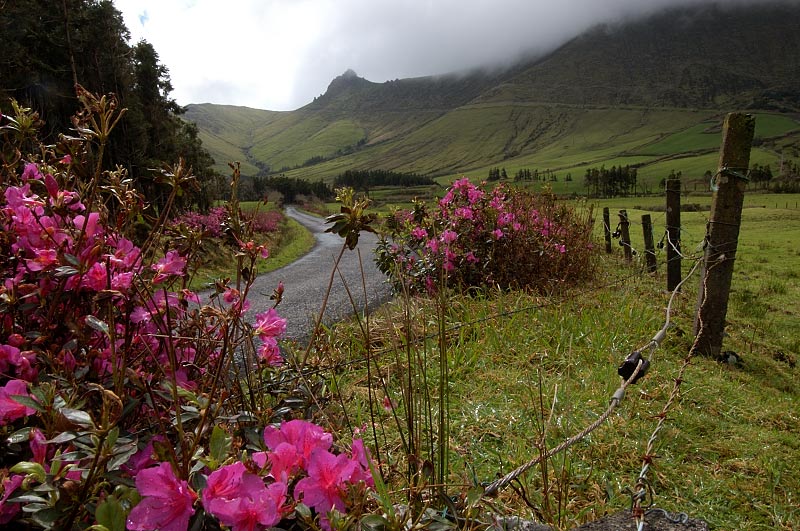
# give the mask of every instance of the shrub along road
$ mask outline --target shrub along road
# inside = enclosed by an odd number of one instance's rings
[[[285,287],[282,303],[277,308],[279,314],[287,320],[286,338],[305,342],[313,331],[315,321],[320,312],[335,261],[344,242],[342,238],[334,234],[325,233],[324,219],[287,207],[286,214],[296,220],[313,233],[316,241],[311,251],[296,261],[280,269],[258,276],[255,280],[250,293],[251,308],[248,313],[251,317],[268,309],[274,302],[269,298],[280,281]],[[366,288],[366,302],[370,308],[374,308],[391,298],[391,290],[384,275],[378,270],[374,262],[374,251],[378,238],[372,233],[362,233],[357,248],[351,251],[346,250],[339,264],[339,270],[335,275],[323,320],[327,324],[341,320],[363,310],[365,303],[364,288],[362,282],[362,266]],[[350,301],[349,291],[356,305]]]

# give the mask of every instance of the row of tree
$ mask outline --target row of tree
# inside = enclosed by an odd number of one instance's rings
[[[377,170],[348,170],[338,175],[334,180],[334,187],[341,187],[345,186],[354,188],[356,190],[362,190],[366,191],[373,187],[380,186],[398,186],[403,187],[432,185],[437,184],[433,179],[427,176],[414,173],[405,173],[379,169]]]
[[[222,192],[222,181],[211,168],[214,162],[199,140],[196,126],[179,118],[184,111],[170,96],[172,86],[167,68],[160,63],[156,50],[146,40],[129,45],[130,35],[120,13],[110,0],[15,0],[0,3],[0,111],[9,113],[11,98],[39,112],[44,124],[45,141],[55,139],[56,135],[70,132],[72,115],[80,108],[75,92],[78,85],[98,95],[113,93],[127,112],[113,134],[105,156],[104,167],[123,166],[153,206],[158,207],[168,191],[155,181],[154,169],[183,157],[199,179],[200,190],[187,199],[202,208]]]
[[[261,199],[268,195],[268,191],[277,191],[283,196],[283,200],[288,203],[296,203],[298,196],[313,196],[325,201],[333,199],[335,195],[334,190],[327,184],[320,180],[313,182],[304,179],[292,178],[281,175],[280,176],[264,177],[257,177],[253,179],[253,189],[256,199]]]
[[[604,165],[599,168],[590,168],[586,170],[585,179],[584,181],[589,197],[613,197],[631,195],[636,192],[637,180],[637,168],[627,165],[606,169]]]
[[[558,182],[558,176],[555,171],[548,169],[541,171],[537,168],[532,170],[528,168],[520,168],[514,175],[514,182],[528,181],[545,182],[545,181],[554,182]],[[505,167],[494,167],[489,169],[488,180],[490,182],[508,179],[508,174]],[[568,182],[572,181],[572,176],[570,172],[565,175],[565,181]]]

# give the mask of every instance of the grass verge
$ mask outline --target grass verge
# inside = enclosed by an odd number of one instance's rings
[[[426,299],[399,300],[371,316],[371,332],[367,343],[353,322],[332,328],[320,363],[331,370],[331,389],[336,391],[325,412],[328,420],[341,434],[364,425],[370,427],[368,441],[377,447],[389,485],[400,501],[412,487],[404,475],[407,466],[403,450],[404,383],[409,369],[420,370],[428,384],[422,391],[427,426],[422,428],[420,445],[434,447],[440,389],[435,384],[440,348],[447,348],[449,399],[449,462],[446,491],[457,499],[467,498],[471,489],[536,457],[542,447],[553,447],[598,418],[619,383],[616,368],[630,352],[643,346],[663,324],[667,298],[663,268],[654,276],[642,274],[641,262],[623,263],[620,250],[605,258],[603,281],[550,299],[513,291],[449,297],[441,320],[434,302]],[[797,495],[800,490],[800,374],[797,368],[797,310],[792,309],[798,296],[796,237],[800,213],[762,207],[745,209],[724,349],[738,353],[741,363],[728,364],[705,358],[692,359],[663,429],[656,439],[649,476],[656,506],[707,521],[712,529],[797,529],[800,522]],[[655,352],[649,375],[628,391],[626,400],[603,426],[572,448],[529,471],[496,498],[485,502],[485,510],[534,518],[564,530],[630,506],[630,495],[642,466],[646,445],[691,345],[698,277],[693,277],[676,301],[666,342]],[[685,251],[690,256],[701,239],[707,211],[684,215]],[[413,339],[411,358],[404,347],[407,338]],[[446,343],[441,342],[440,328],[445,330]]]

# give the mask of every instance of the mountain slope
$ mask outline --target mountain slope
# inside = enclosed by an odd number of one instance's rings
[[[599,26],[569,42],[549,55],[480,97],[478,101],[530,101],[586,105],[630,105],[709,108],[787,105],[797,111],[800,107],[800,13],[797,5],[776,4],[744,7],[724,7],[713,5],[668,10],[646,19],[615,26]]]
[[[726,111],[747,108],[800,112],[800,7],[795,3],[736,7],[706,6],[668,10],[642,20],[598,27],[580,35],[547,56],[515,65],[508,69],[373,83],[349,71],[333,80],[324,94],[299,110],[279,113],[209,105],[188,107],[187,119],[198,120],[201,137],[223,169],[230,156],[239,154],[248,163],[246,175],[279,171],[298,177],[330,180],[345,169],[381,168],[446,176],[482,170],[491,166],[558,168],[581,170],[585,164],[657,164],[667,155],[648,152],[647,146],[693,127],[708,128]],[[764,152],[761,162],[780,156]],[[787,125],[780,134],[794,129]]]

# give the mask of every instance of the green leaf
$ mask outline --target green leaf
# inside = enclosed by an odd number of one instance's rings
[[[52,528],[53,526],[60,516],[62,516],[61,511],[51,507],[47,507],[36,511],[32,514],[32,519],[41,526],[46,529]]]
[[[114,450],[114,454],[107,464],[107,470],[111,471],[116,470],[121,466],[129,461],[130,457],[134,455],[138,450],[138,448],[135,442],[130,443],[118,445]]]
[[[86,318],[86,322],[89,326],[95,330],[107,335],[109,334],[109,328],[108,324],[104,321],[92,315],[88,315]]]
[[[23,494],[18,496],[14,496],[8,499],[9,502],[16,503],[27,503],[25,504],[35,503],[46,504],[47,500],[43,497],[32,494]]]
[[[79,436],[76,432],[71,431],[67,431],[61,433],[54,438],[47,441],[45,441],[49,444],[60,444],[64,443],[69,442],[75,439]]]
[[[29,396],[21,395],[9,395],[9,398],[16,402],[34,409],[38,412],[43,412],[44,410],[43,406],[37,401],[33,398]]]
[[[39,483],[44,483],[46,479],[46,472],[42,465],[38,463],[24,461],[18,463],[9,469],[13,473],[29,475],[33,476]]]
[[[378,515],[371,514],[363,517],[360,522],[361,529],[365,531],[382,531],[388,528],[389,524],[387,520],[383,517]]]
[[[232,438],[224,429],[219,426],[214,426],[210,439],[210,453],[212,458],[219,462],[223,462],[230,450]]]
[[[31,427],[27,427],[19,430],[13,433],[6,439],[9,444],[17,444],[29,441],[29,435],[32,429]]]
[[[93,428],[94,424],[90,414],[84,411],[65,407],[60,410],[61,415],[63,415],[65,419],[72,423],[85,428]]]
[[[109,531],[125,531],[125,526],[126,514],[120,502],[113,496],[109,496],[102,502],[98,505],[95,513],[95,517],[98,524],[105,527]]]

